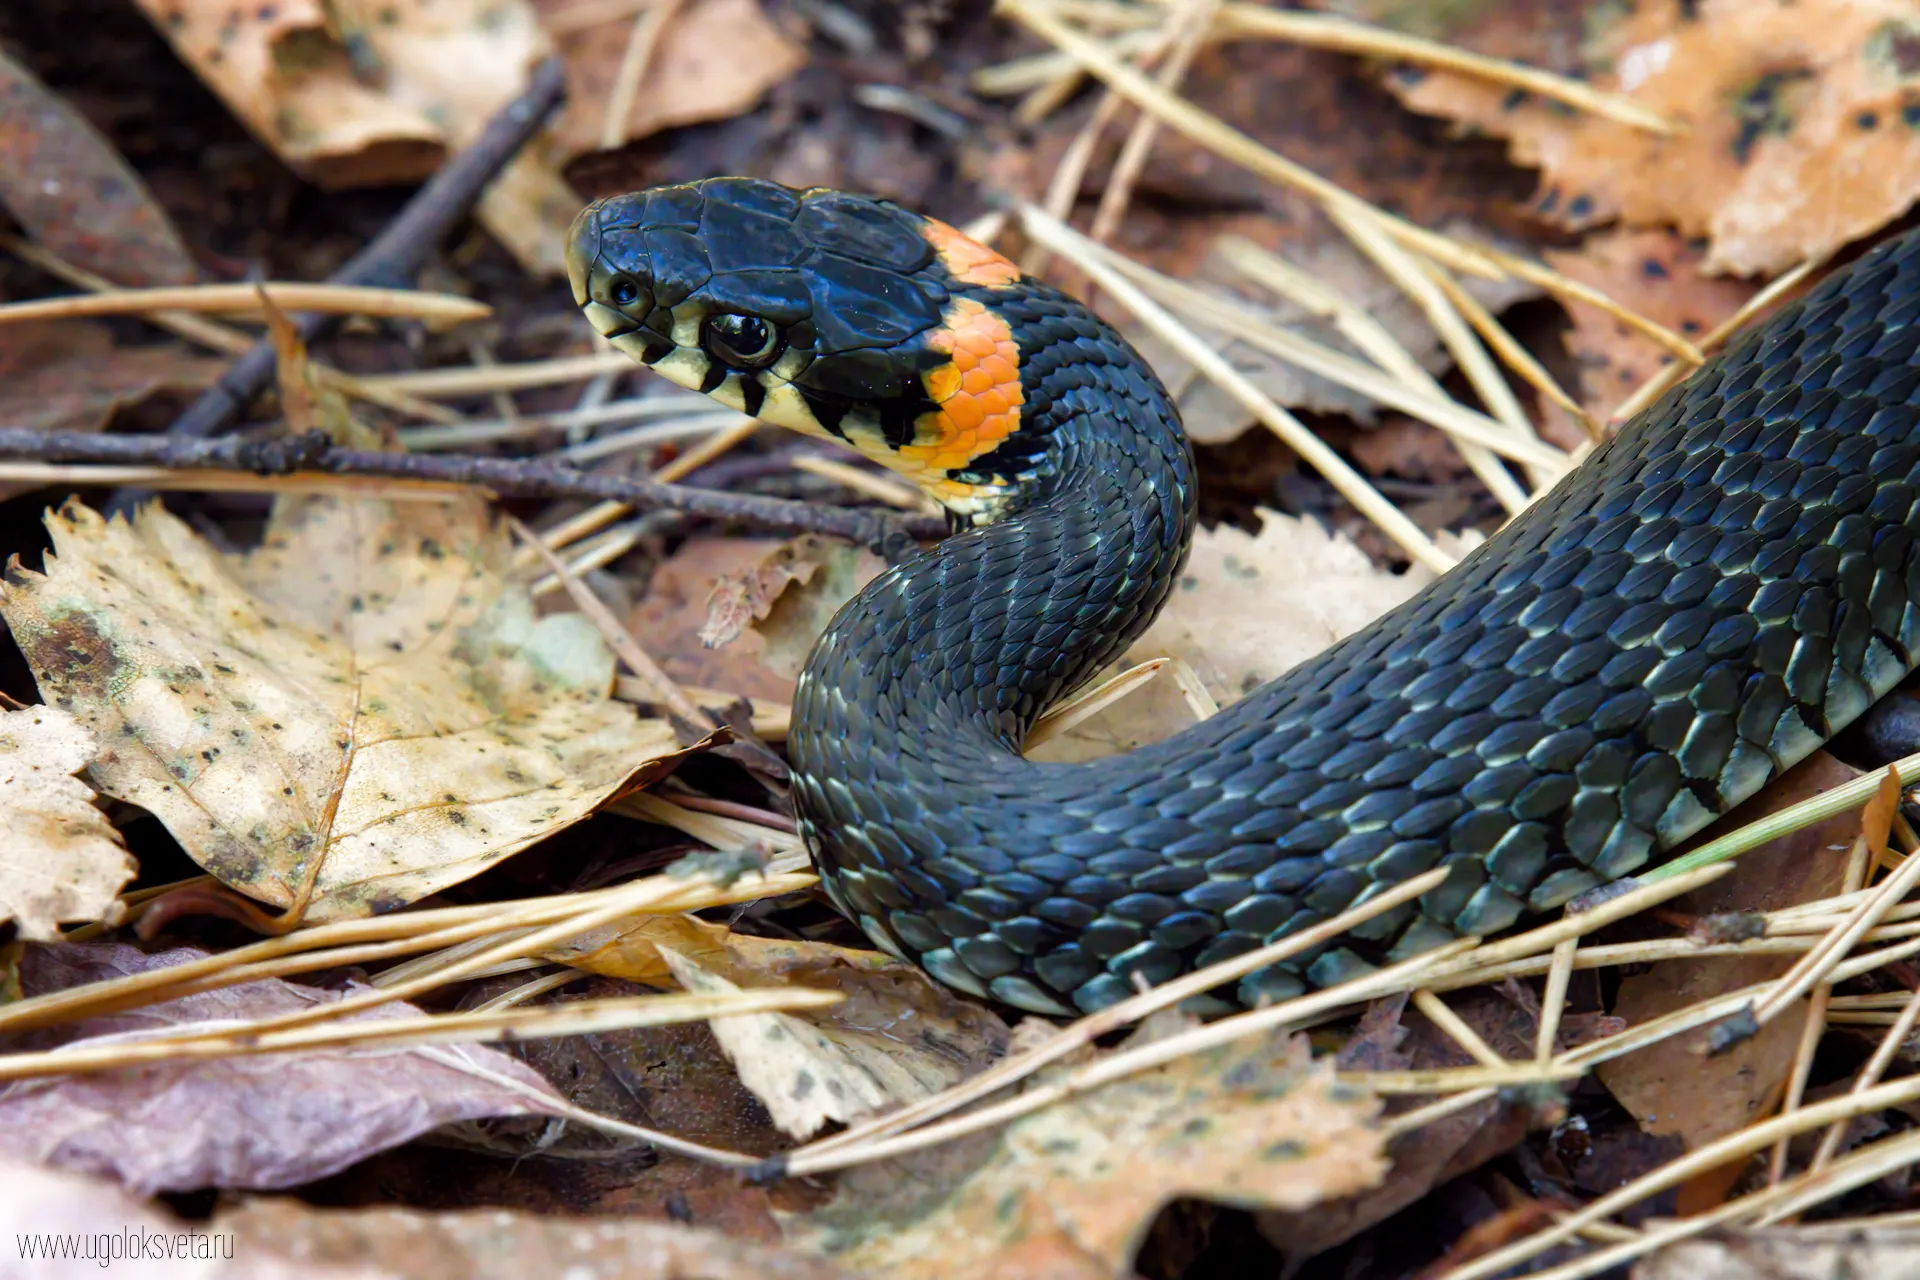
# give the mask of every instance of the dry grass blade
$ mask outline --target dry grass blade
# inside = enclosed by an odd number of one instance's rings
[[[1483,1066],[1496,1070],[1506,1070],[1517,1065],[1509,1062],[1499,1054],[1434,992],[1423,988],[1412,993],[1412,1003],[1436,1027],[1453,1040],[1458,1047]],[[1546,1065],[1535,1062],[1535,1068]]]
[[[1516,435],[1509,427],[1444,395],[1434,398],[1422,384],[1411,384],[1313,340],[1265,322],[1234,305],[1104,249],[1102,262],[1139,284],[1148,294],[1196,319],[1239,340],[1443,430],[1459,440],[1479,446],[1557,478],[1571,467],[1568,454],[1531,436]]]
[[[1860,1068],[1850,1092],[1856,1095],[1877,1084],[1903,1048],[1920,1020],[1920,991],[1906,995],[1898,1014],[1881,1039],[1869,1061]],[[1809,1164],[1809,1172],[1818,1172],[1826,1166],[1837,1153],[1846,1131],[1846,1123],[1836,1122],[1823,1134],[1821,1142]]]
[[[1478,944],[1476,939],[1462,939],[1421,956],[1326,990],[1202,1026],[1109,1055],[1069,1072],[1061,1079],[947,1121],[893,1136],[875,1138],[825,1152],[805,1147],[779,1163],[789,1175],[829,1171],[922,1150],[998,1126],[1096,1088],[1244,1037],[1306,1022],[1330,1010],[1358,1004],[1415,984],[1422,973]],[[1432,1081],[1424,1079],[1393,1082],[1424,1086],[1417,1091],[1431,1091]],[[1520,1068],[1529,1083],[1540,1076],[1530,1065]],[[1510,1076],[1503,1070],[1501,1084],[1523,1079],[1519,1071]],[[1487,1083],[1483,1076],[1473,1078],[1469,1088]]]
[[[735,853],[759,850],[792,851],[805,849],[797,833],[728,816],[697,811],[650,793],[637,792],[621,799],[612,808],[639,818],[678,830],[721,851]]]
[[[606,530],[566,562],[568,576],[577,578],[612,563],[634,548],[642,538],[645,525],[636,520]],[[536,599],[564,587],[561,576],[548,573],[534,580],[529,587],[529,593]]]
[[[1521,1240],[1492,1250],[1449,1273],[1448,1280],[1485,1280],[1519,1266],[1551,1248],[1572,1238],[1585,1226],[1600,1223],[1649,1196],[1679,1185],[1693,1176],[1763,1150],[1778,1140],[1858,1115],[1920,1099],[1920,1078],[1910,1078],[1821,1102],[1788,1115],[1761,1122],[1702,1146],[1569,1214],[1551,1226]],[[1738,1218],[1754,1204],[1780,1203],[1789,1189],[1800,1189],[1807,1178],[1802,1178],[1717,1209]],[[1585,1257],[1565,1277],[1595,1274],[1587,1268],[1601,1255]],[[1817,1175],[1831,1187],[1841,1166],[1837,1164]],[[1701,1222],[1699,1217],[1684,1220],[1691,1225]],[[1914,1135],[1898,1141],[1916,1143]]]
[[[682,0],[652,0],[634,19],[612,87],[608,94],[600,135],[600,149],[609,151],[617,149],[627,141],[627,126],[643,79],[665,28],[682,6]]]
[[[132,484],[150,489],[204,492],[331,495],[343,498],[442,503],[457,502],[471,491],[465,486],[443,481],[392,479],[300,471],[283,475],[257,475],[249,472],[104,465],[17,463],[0,463],[0,481],[40,486],[112,487]]]
[[[932,1098],[817,1141],[790,1154],[783,1166],[793,1175],[845,1166],[822,1163],[829,1155],[865,1145],[949,1113],[1007,1087],[1108,1034],[1178,1002],[1337,937],[1373,917],[1414,899],[1445,881],[1445,870],[1436,868],[1336,917],[1255,951],[1197,971],[1085,1017],[1061,1030],[1050,1040]]]
[[[1031,238],[1071,261],[1199,370],[1262,421],[1416,561],[1440,573],[1452,567],[1454,559],[1435,545],[1430,538],[1297,419],[1254,386],[1218,352],[1166,312],[1112,265],[1106,253],[1069,227],[1033,206],[1022,206],[1023,224]]]
[[[1081,691],[1051,708],[1034,723],[1023,744],[1023,750],[1029,751],[1070,730],[1146,684],[1172,663],[1175,659],[1163,657],[1145,661]]]
[[[1248,4],[1225,4],[1208,35],[1209,42],[1246,38],[1263,38],[1417,66],[1453,71],[1499,83],[1664,136],[1675,133],[1674,125],[1623,95],[1597,90],[1587,83],[1519,63],[1480,55],[1454,46],[1333,15],[1274,9]],[[973,83],[976,91],[990,97],[1023,92],[1037,84],[1053,82],[1071,62],[1065,55],[1048,53],[976,72]],[[1123,31],[1110,45],[1118,55],[1134,53],[1139,41],[1138,25],[1153,19],[1138,13],[1139,6],[1070,3],[1056,6],[1090,22]]]
[[[277,1017],[205,1030],[189,1029],[160,1038],[96,1037],[54,1050],[0,1056],[0,1081],[118,1070],[136,1066],[328,1049],[395,1048],[572,1035],[705,1020],[721,1016],[818,1008],[840,1002],[840,993],[795,988],[741,991],[724,995],[670,995],[582,1001],[524,1009],[358,1020],[342,1024],[283,1027]]]
[[[616,352],[483,367],[469,366],[442,368],[365,378],[364,382],[375,387],[396,389],[415,395],[430,398],[475,395],[504,390],[509,391],[580,381],[603,373],[628,371],[634,367],[630,358]]]
[[[0,304],[0,325],[40,320],[151,313],[172,310],[194,313],[259,315],[262,293],[282,310],[414,319],[447,326],[491,316],[491,307],[458,296],[364,286],[272,282],[257,284],[224,284],[114,290],[95,294]]]
[[[1640,875],[1641,880],[1650,883],[1730,859],[1760,844],[1866,803],[1881,788],[1884,771],[1865,775],[1772,814]],[[1920,753],[1904,757],[1887,767],[1896,772],[1902,788],[1920,781]]]
[[[1093,240],[1104,243],[1110,239],[1123,218],[1135,184],[1146,163],[1159,130],[1159,122],[1149,113],[1141,113],[1124,141],[1097,206],[1089,234]],[[1155,76],[1156,83],[1170,93],[1177,91],[1216,17],[1222,0],[1176,0],[1170,5],[1164,29],[1171,35],[1171,44]]]
[[[1426,273],[1478,335],[1509,369],[1575,420],[1592,443],[1599,443],[1605,439],[1605,431],[1582,406],[1570,396],[1552,375],[1506,328],[1496,317],[1442,267],[1429,261],[1422,264]]]
[[[19,1000],[0,1008],[0,1032],[32,1030],[122,1011],[251,980],[367,963],[410,953],[472,943],[476,953],[530,929],[564,920],[629,892],[631,885],[609,889],[466,907],[423,910],[329,923],[170,967],[152,969],[111,980]],[[801,890],[816,882],[811,875],[775,875],[723,885],[710,878],[686,879],[648,905],[629,908],[636,913],[675,913],[731,904]],[[383,973],[375,984],[393,985]]]
[[[804,454],[793,457],[791,465],[794,469],[838,484],[854,492],[898,509],[932,514],[938,511],[937,506],[919,490],[907,484],[865,471],[848,463],[828,458]]]
[[[1457,308],[1426,272],[1423,263],[1384,234],[1374,223],[1335,208],[1327,212],[1338,227],[1422,312],[1491,416],[1521,439],[1537,439],[1518,400]],[[1529,496],[1514,480],[1496,456],[1480,446],[1456,444],[1474,472],[1509,512],[1516,514],[1528,504]],[[1528,479],[1537,486],[1557,478],[1559,471],[1533,468]]]

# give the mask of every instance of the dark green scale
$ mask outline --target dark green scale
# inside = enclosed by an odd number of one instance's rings
[[[1169,398],[1140,357],[1079,303],[1032,281],[999,291],[941,283],[998,311],[1020,345],[1025,403],[1017,462],[1023,482],[1005,515],[883,575],[838,615],[800,679],[790,742],[802,830],[836,902],[876,940],[960,988],[1047,1013],[1098,1009],[1134,991],[1322,922],[1378,891],[1436,866],[1452,871],[1443,886],[1327,947],[1251,976],[1223,996],[1244,1004],[1331,983],[1466,933],[1490,933],[1642,867],[1816,748],[1907,675],[1920,648],[1920,239],[1908,235],[1879,247],[1752,332],[1639,417],[1451,573],[1391,613],[1188,732],[1126,755],[1074,766],[1026,762],[1018,746],[1035,717],[1118,655],[1163,605],[1195,527],[1193,459]],[[767,200],[762,185],[727,179],[699,187],[707,204]],[[860,203],[880,221],[913,226],[912,216],[879,201]]]

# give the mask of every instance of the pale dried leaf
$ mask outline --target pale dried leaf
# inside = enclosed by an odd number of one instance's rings
[[[698,636],[703,644],[713,649],[731,643],[750,625],[767,617],[787,587],[810,582],[834,546],[818,535],[806,534],[787,542],[746,571],[720,575],[709,598],[707,619]]]
[[[786,1014],[745,1015],[710,1020],[713,1033],[734,1063],[741,1081],[760,1099],[782,1131],[804,1139],[831,1121],[845,1121],[932,1095],[984,1066],[992,1053],[980,1053],[970,1062],[965,1052],[911,1006],[894,1003],[889,1016],[835,1020]],[[741,988],[662,944],[658,948],[680,985],[692,993],[731,992]]]
[[[443,1124],[479,1117],[544,1114],[558,1095],[525,1065],[486,1045],[457,1045],[426,1049],[340,1050],[230,1058],[0,1084],[0,1156],[106,1176],[142,1193],[205,1187],[281,1187],[310,1182]],[[200,1024],[211,1030],[257,1019],[312,1009],[344,994],[264,979],[85,1021],[58,1031],[0,1037],[6,1050],[133,1038]],[[204,958],[205,953],[186,947],[149,956],[122,943],[30,946],[22,966],[23,988],[31,996]],[[397,1002],[348,1015],[348,1022],[421,1015],[415,1006]]]
[[[1399,604],[1434,578],[1418,565],[1398,575],[1379,568],[1352,542],[1311,520],[1263,510],[1261,531],[1253,535],[1226,523],[1197,533],[1192,554],[1160,617],[1125,654],[1123,666],[1169,656],[1185,661],[1220,706],[1231,704]],[[1165,737],[1193,723],[1195,715],[1173,680],[1158,676],[1140,690],[1035,750],[1033,758],[1067,763],[1121,752]]]
[[[820,538],[810,555],[820,563],[820,571],[809,575],[804,583],[791,584],[773,600],[765,617],[751,628],[765,639],[762,663],[776,674],[797,678],[817,639],[840,608],[886,569],[882,559],[866,549]]]
[[[1781,1228],[1720,1232],[1660,1247],[1634,1266],[1632,1280],[1838,1280],[1843,1277],[1894,1277],[1920,1275],[1920,1229],[1909,1225],[1876,1226],[1870,1217],[1848,1223],[1845,1233],[1835,1230],[1839,1222],[1808,1229]]]
[[[1301,1209],[1374,1186],[1387,1171],[1373,1096],[1334,1082],[1331,1065],[1309,1066],[1278,1036],[1227,1045],[1076,1096],[1014,1121],[1004,1130],[844,1174],[835,1202],[784,1224],[793,1243],[864,1273],[904,1280],[979,1280],[1008,1276],[1123,1276],[1157,1211],[1174,1198],[1193,1197],[1241,1207]]]
[[[759,699],[791,700],[794,689],[793,677],[777,675],[764,664],[766,640],[750,627],[722,647],[710,648],[701,641],[700,632],[708,618],[708,605],[715,583],[728,576],[750,575],[764,559],[785,545],[776,539],[690,538],[654,569],[645,594],[627,618],[631,631],[671,676],[683,683]]]
[[[577,614],[536,619],[525,591],[506,582],[507,542],[478,500],[443,504],[281,499],[262,548],[242,558],[224,557],[162,508],[110,521],[75,503],[48,518],[56,548],[43,575],[15,569],[0,605],[48,700],[72,710],[106,745],[91,775],[102,791],[151,811],[198,862],[233,887],[281,908],[295,902],[315,856],[322,859],[309,919],[321,920],[390,909],[458,882],[585,816],[616,790],[653,772],[676,748],[670,727],[609,699],[614,661],[596,632]]]
[[[72,775],[85,768],[99,747],[94,735],[71,714],[58,708],[36,706],[14,711],[0,711],[0,843],[0,925],[12,919],[23,938],[44,941],[58,937],[60,922],[96,921],[110,912],[120,888],[136,874],[137,866],[104,814],[94,804],[94,791]]]
[[[403,1208],[319,1210],[290,1199],[256,1198],[214,1220],[214,1228],[235,1232],[237,1250],[276,1250],[332,1266],[366,1266],[414,1280],[520,1280],[531,1275],[574,1278],[617,1277],[627,1280],[851,1280],[850,1274],[831,1264],[716,1231],[621,1216],[553,1217],[493,1208],[428,1214]]]
[[[139,0],[140,6],[173,44],[180,56],[277,155],[302,173],[327,185],[350,186],[424,178],[446,152],[470,142],[496,110],[522,91],[529,69],[549,51],[550,43],[526,0],[290,0],[260,6],[236,6],[221,0]],[[565,231],[578,204],[543,145],[538,142],[515,159],[490,186],[477,211],[484,224],[529,270],[562,270]]]
[[[757,0],[694,0],[684,5],[660,35],[622,133],[623,141],[636,141],[668,128],[731,118],[750,110],[769,89],[791,77],[806,63],[806,52],[777,28]],[[600,149],[603,120],[637,10],[591,26],[567,28],[558,40],[569,87],[569,107],[554,130],[562,149],[569,157]],[[542,19],[561,20],[581,0],[533,0]]]

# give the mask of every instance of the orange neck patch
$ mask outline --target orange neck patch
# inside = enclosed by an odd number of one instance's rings
[[[942,263],[956,281],[972,286],[993,288],[1009,286],[1022,278],[1021,269],[1010,260],[969,238],[948,224],[929,218],[925,220],[925,237],[936,251]]]
[[[924,385],[939,409],[918,419],[915,442],[902,448],[895,465],[931,490],[939,490],[948,473],[964,469],[975,460],[991,452],[1019,428],[1022,398],[1018,348],[1006,321],[974,299],[962,298],[952,304],[941,329],[928,337],[930,347],[950,354],[950,361],[924,375]]]

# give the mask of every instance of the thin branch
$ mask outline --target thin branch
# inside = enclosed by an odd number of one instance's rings
[[[288,475],[312,472],[392,477],[482,487],[504,496],[595,499],[618,502],[637,510],[667,509],[723,520],[736,520],[770,530],[828,534],[896,553],[919,538],[943,536],[944,521],[863,509],[833,507],[754,495],[744,495],[589,472],[548,460],[483,458],[458,455],[389,453],[338,448],[321,432],[264,441],[233,439],[193,440],[153,435],[96,435],[0,427],[0,457],[67,463],[98,463],[236,471]]]
[[[379,235],[331,276],[329,283],[402,287],[408,285],[442,240],[470,211],[485,189],[535,135],[564,98],[565,87],[560,60],[551,57],[534,69],[525,92],[495,115],[471,144],[454,155],[424,184],[393,221]],[[246,409],[275,376],[275,354],[271,343],[262,339],[236,361],[219,382],[202,394],[168,429],[174,437],[203,438],[219,434]],[[296,318],[303,342],[311,345],[328,321],[323,317],[304,315]]]

